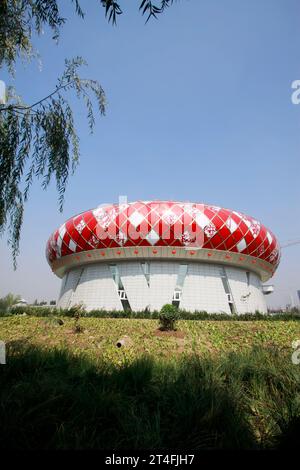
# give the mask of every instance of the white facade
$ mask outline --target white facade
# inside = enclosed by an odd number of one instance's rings
[[[243,314],[258,311],[265,313],[267,308],[260,277],[256,272],[237,267],[196,261],[192,262],[183,259],[178,261],[160,260],[150,260],[95,262],[67,270],[63,278],[58,307],[69,308],[73,305],[82,303],[87,310],[99,309],[114,310],[122,310],[128,308],[134,311],[139,311],[147,309],[151,311],[160,310],[164,304],[173,302],[181,309],[188,311],[206,311],[210,313],[234,313]]]

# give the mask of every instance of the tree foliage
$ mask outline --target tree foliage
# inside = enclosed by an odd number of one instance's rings
[[[48,186],[52,178],[55,179],[59,197],[59,207],[62,211],[65,188],[70,171],[74,170],[79,159],[79,139],[76,131],[72,109],[66,97],[66,92],[73,91],[84,103],[87,109],[87,117],[90,130],[93,130],[95,121],[93,104],[95,100],[101,114],[105,114],[105,92],[96,80],[81,78],[78,71],[85,63],[81,56],[65,61],[65,70],[50,94],[32,104],[27,104],[17,95],[12,87],[8,87],[7,100],[4,104],[0,102],[0,233],[8,229],[14,264],[19,251],[19,243],[25,203],[29,194],[29,190],[34,178],[40,178],[44,189]],[[50,28],[53,39],[58,41],[60,30],[66,21],[60,14],[58,0],[0,0],[0,68],[6,68],[11,75],[15,74],[16,61],[23,58],[30,60],[36,55],[31,41],[33,34],[40,35],[44,28]],[[142,15],[146,15],[146,22],[152,17],[157,18],[174,0],[165,0],[155,3],[149,0],[140,0],[138,5]],[[123,13],[119,2],[112,0],[100,0],[106,17],[111,24],[116,24],[117,17]],[[80,17],[85,18],[79,0],[70,0],[74,6],[75,11]]]
[[[80,78],[78,71],[79,67],[85,63],[78,57],[71,60],[66,60],[64,73],[58,80],[55,89],[48,96],[37,102],[30,105],[23,104],[18,97],[10,96],[9,104],[0,107],[0,227],[2,231],[9,223],[9,238],[15,263],[19,247],[20,232],[23,219],[24,203],[28,197],[30,187],[34,177],[41,178],[44,190],[49,184],[52,177],[54,177],[59,195],[59,206],[62,211],[65,188],[70,169],[74,170],[79,159],[79,141],[75,127],[72,109],[63,93],[69,90],[74,90],[78,98],[82,98],[86,106],[89,126],[92,132],[94,125],[94,115],[91,94],[95,97],[101,114],[105,113],[105,94],[99,83],[93,80]]]
[[[157,19],[157,15],[163,13],[167,7],[173,4],[174,0],[161,0],[155,3],[150,0],[140,0],[139,10],[143,13],[141,14],[147,16],[146,23],[152,17]],[[102,0],[102,4],[105,9],[105,15],[108,19],[110,21],[114,24],[116,24],[117,16],[122,14],[123,12],[120,6],[119,2],[112,0]]]
[[[52,30],[54,40],[58,40],[60,31],[67,19],[60,15],[58,0],[1,0],[0,5],[0,67],[5,64],[12,73],[16,59],[21,57],[30,58],[34,53],[31,40],[33,32],[40,35],[44,27],[48,27]],[[166,10],[166,8],[173,4],[174,0],[160,0],[156,2],[149,0],[139,0],[139,9],[148,21],[151,17],[155,18]],[[113,24],[117,24],[117,17],[123,13],[120,2],[113,0],[99,0],[105,11],[105,15],[109,22]],[[76,13],[83,19],[85,15],[79,0],[70,0],[74,5]]]
[[[12,306],[18,302],[21,298],[20,295],[16,295],[11,293],[8,293],[5,297],[1,298],[0,299],[0,315],[8,312]]]

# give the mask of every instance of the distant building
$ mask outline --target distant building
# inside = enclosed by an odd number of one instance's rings
[[[13,307],[20,306],[27,306],[28,304],[28,302],[24,299],[19,299],[21,300],[17,300],[19,301],[13,305]]]
[[[223,312],[227,313],[268,312],[264,295],[273,292],[273,287],[269,285],[264,287],[262,283],[271,278],[279,264],[280,248],[274,234],[257,220],[239,212],[207,204],[166,201],[139,201],[131,203],[104,205],[72,217],[53,233],[47,243],[47,259],[54,273],[63,280],[57,307],[68,308],[75,304],[83,303],[87,310],[100,309],[159,310],[165,303],[172,303],[188,311]]]

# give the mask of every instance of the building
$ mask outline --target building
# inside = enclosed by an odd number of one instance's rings
[[[130,203],[104,205],[72,217],[54,232],[48,240],[46,252],[48,261],[54,273],[63,280],[57,307],[68,308],[81,302],[87,310],[98,309],[114,310],[130,309],[134,311],[146,310],[159,310],[165,303],[172,303],[187,311],[198,311],[234,313],[242,314],[248,312],[267,312],[265,295],[273,291],[272,286],[263,285],[274,273],[280,261],[280,250],[277,240],[271,231],[255,219],[239,212],[206,204],[165,201],[139,201]]]
[[[13,307],[21,307],[28,306],[28,302],[24,299],[20,298],[22,299],[19,299],[16,303],[11,306]]]

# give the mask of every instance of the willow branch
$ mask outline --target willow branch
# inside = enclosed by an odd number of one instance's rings
[[[47,96],[36,102],[30,106],[13,105],[3,106],[0,107],[0,112],[12,110],[29,110],[39,105],[43,102],[49,99],[61,90],[64,89],[77,80],[74,79],[72,80],[71,80],[67,83],[63,85],[58,86],[54,91]],[[79,80],[83,82],[83,79]]]

